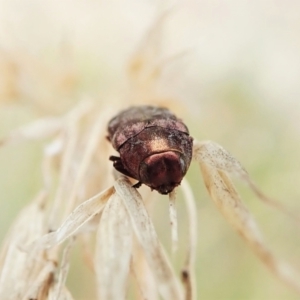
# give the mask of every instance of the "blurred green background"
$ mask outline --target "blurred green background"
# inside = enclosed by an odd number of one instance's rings
[[[300,91],[300,16],[299,3],[292,1],[176,1],[74,1],[0,0],[0,137],[4,136],[17,127],[42,116],[63,113],[84,97],[93,99],[103,106],[123,101],[122,94],[128,82],[126,67],[137,46],[162,10],[173,7],[165,21],[161,42],[161,57],[167,59],[186,50],[184,55],[167,63],[157,87],[157,94],[174,99],[174,110],[185,120],[193,137],[199,140],[211,139],[222,145],[237,157],[263,191],[283,202],[289,207],[300,212],[299,198],[300,194],[300,103],[299,99]],[[207,195],[198,166],[193,162],[187,177],[197,198],[198,214],[198,241],[197,272],[198,298],[211,300],[254,299],[300,299],[297,295],[272,276],[250,251],[219,213]],[[41,185],[41,172],[42,142],[28,142],[0,148],[0,240],[1,242],[17,214],[35,195]],[[300,250],[299,227],[287,217],[259,202],[243,184],[234,180],[246,204],[260,225],[268,243],[275,253],[300,269]],[[71,267],[68,285],[76,300],[93,299],[95,292],[93,274],[83,265],[81,256],[74,250],[74,262]],[[159,235],[170,250],[167,202],[163,196],[155,205],[154,219]],[[184,249],[187,223],[184,204],[178,199],[180,239],[179,263]]]

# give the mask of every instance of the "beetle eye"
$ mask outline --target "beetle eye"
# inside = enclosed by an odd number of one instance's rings
[[[186,168],[186,165],[184,160],[180,155],[180,159],[179,160],[182,171],[185,172]]]

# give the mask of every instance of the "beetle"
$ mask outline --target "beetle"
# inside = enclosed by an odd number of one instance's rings
[[[189,131],[186,125],[166,108],[151,106],[133,106],[122,111],[110,120],[108,124],[108,138],[115,150],[119,151],[120,157],[114,156],[108,157],[113,163],[114,168],[121,173],[139,181],[133,186],[137,188],[144,184],[157,191],[162,194],[169,194],[174,188],[180,184],[188,169],[192,158],[193,138],[189,135]]]

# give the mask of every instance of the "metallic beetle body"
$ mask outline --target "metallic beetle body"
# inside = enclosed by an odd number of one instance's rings
[[[164,108],[148,106],[136,106],[122,111],[117,115],[111,119],[108,125],[108,138],[116,150],[120,153],[120,157],[112,156],[110,158],[114,163],[116,170],[139,181],[136,187],[143,183],[162,194],[168,194],[179,184],[186,173],[190,164],[192,156],[192,141],[187,128],[182,121],[172,114],[168,109]]]

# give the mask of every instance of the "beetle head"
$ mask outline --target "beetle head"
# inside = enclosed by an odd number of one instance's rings
[[[164,151],[166,152],[156,153],[149,156],[141,163],[140,168],[140,180],[145,184],[162,194],[168,194],[173,191],[174,188],[179,185],[187,170],[188,166],[184,160],[179,152],[173,151]]]

